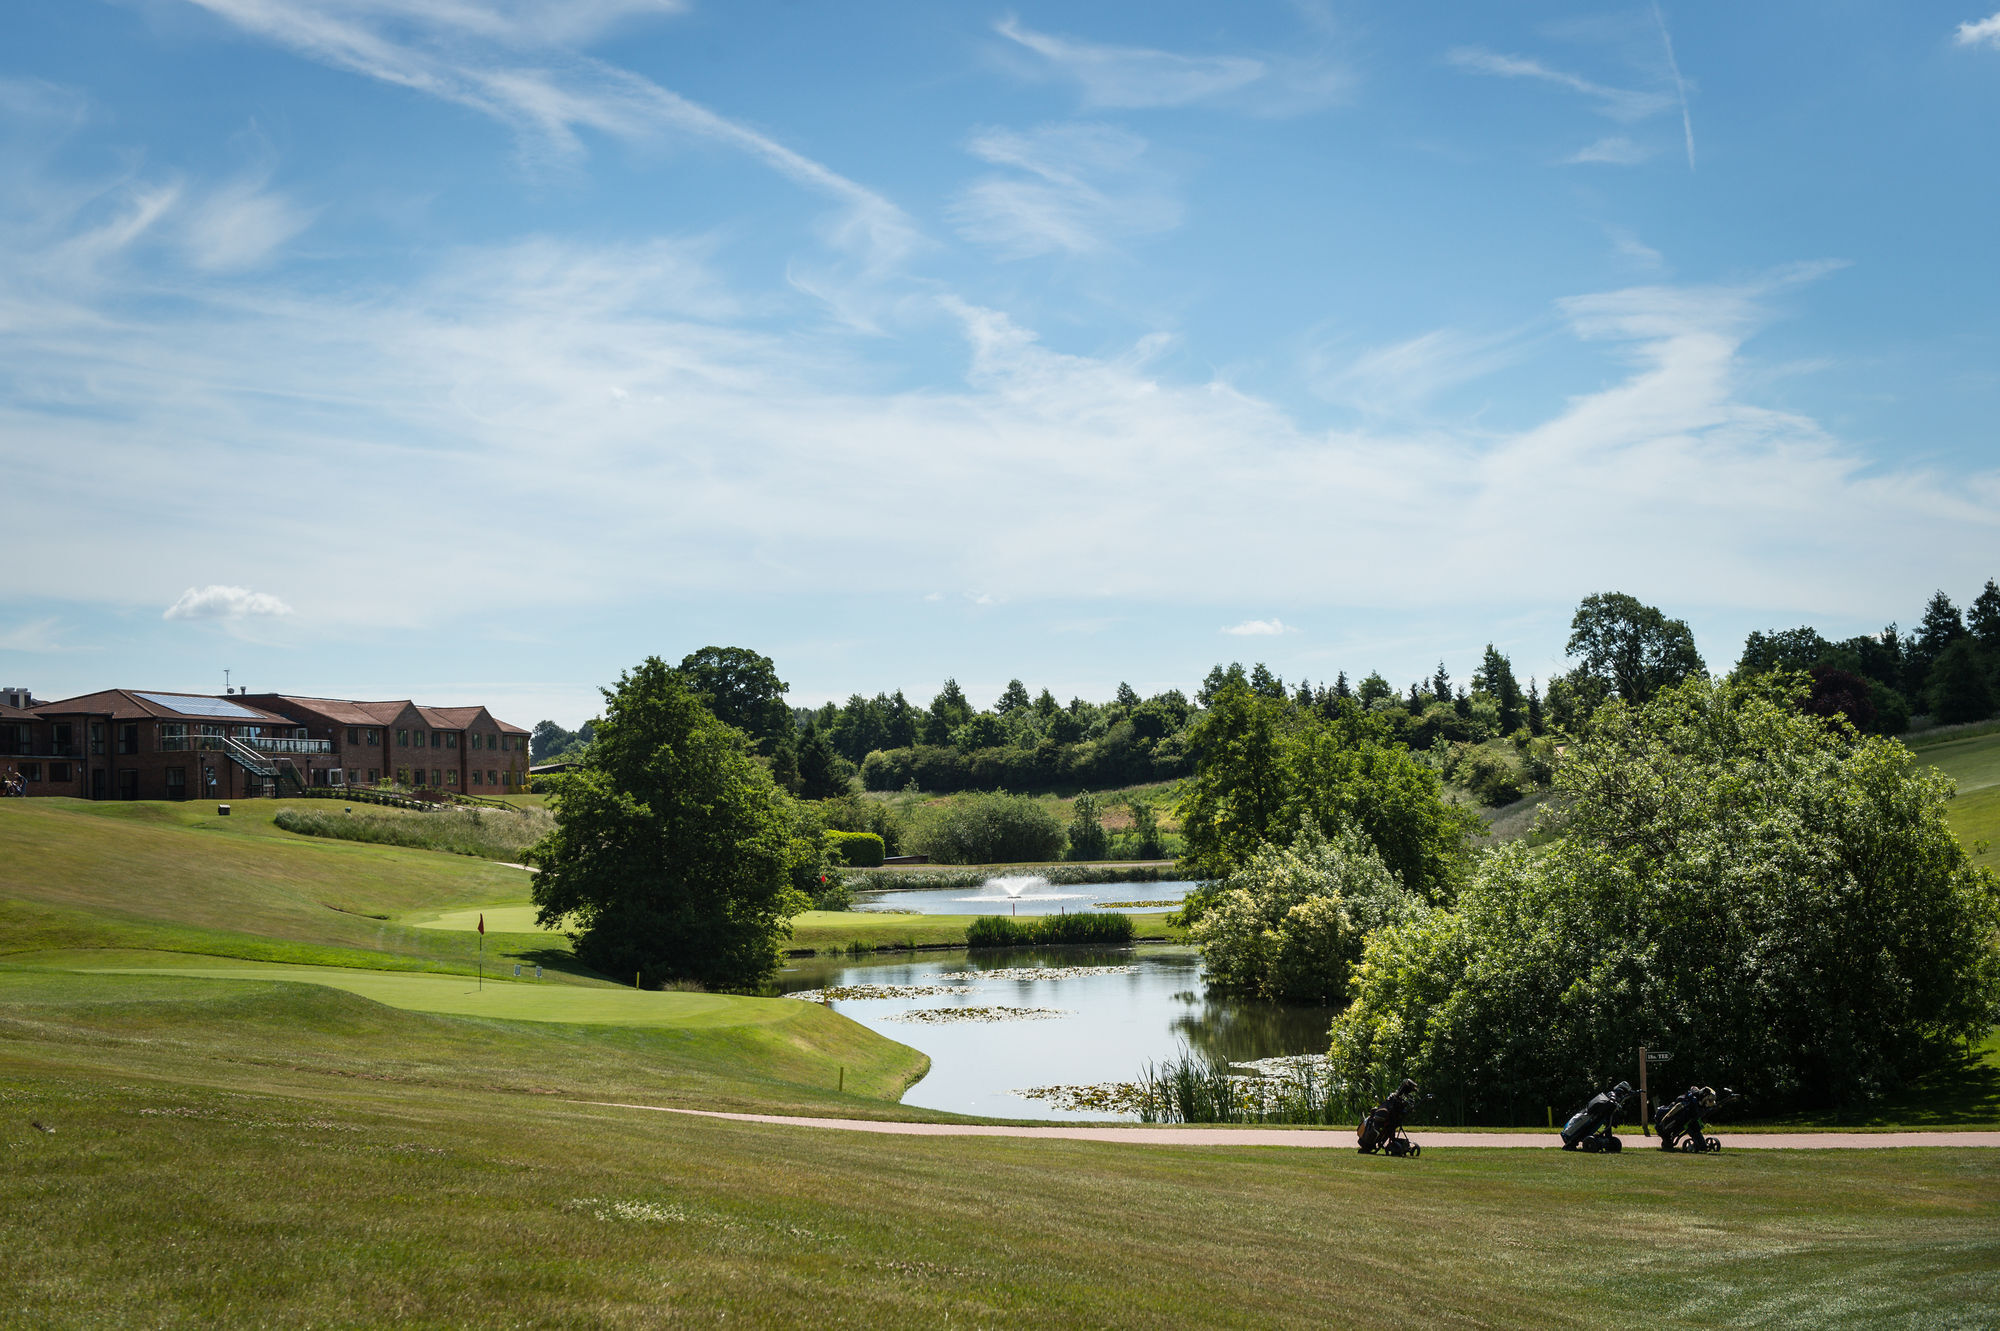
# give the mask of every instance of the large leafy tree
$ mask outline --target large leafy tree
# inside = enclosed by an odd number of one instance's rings
[[[1335,1026],[1335,1059],[1357,1084],[1405,1072],[1442,1091],[1449,1109],[1471,1119],[1524,1121],[1630,1070],[1636,1045],[1674,1049],[1676,1075],[1749,1087],[1771,1108],[1862,1103],[1928,1069],[1956,1041],[1985,1031],[2000,993],[2000,882],[1970,864],[1943,816],[1953,786],[1900,745],[1800,711],[1794,676],[1720,685],[1693,678],[1642,707],[1606,707],[1557,773],[1563,813],[1545,828],[1557,835],[1540,849],[1518,843],[1489,855],[1454,907],[1374,936],[1363,959],[1356,1002]]]
[[[1939,656],[1930,673],[1928,699],[1934,718],[1942,724],[1957,724],[1982,720],[1993,714],[1996,704],[1988,676],[1987,662],[1971,638],[1962,637],[1950,644]]]
[[[775,968],[790,916],[804,905],[791,883],[801,858],[814,852],[796,837],[786,799],[747,748],[743,734],[716,719],[680,673],[651,657],[605,692],[606,709],[582,769],[556,779],[556,827],[529,855],[538,872],[531,892],[543,927],[568,926],[579,960],[615,978],[639,973],[647,984],[686,978],[717,988],[739,988],[759,982]]]
[[[1187,734],[1194,772],[1186,783],[1180,804],[1187,870],[1202,877],[1219,878],[1233,872],[1267,843],[1288,844],[1310,825],[1331,840],[1347,829],[1358,830],[1404,886],[1426,899],[1448,900],[1466,866],[1468,836],[1478,819],[1446,801],[1438,774],[1386,740],[1380,723],[1355,712],[1330,721],[1232,682],[1223,687]]]
[[[1661,611],[1623,593],[1600,593],[1585,597],[1574,616],[1566,654],[1581,661],[1575,673],[1596,681],[1629,703],[1643,703],[1660,691],[1706,670],[1686,622],[1667,618]]]
[[[745,648],[708,646],[683,657],[680,668],[689,688],[696,693],[714,716],[750,736],[760,752],[769,753],[773,742],[793,725],[791,710],[783,702],[788,686],[778,677],[772,659]]]

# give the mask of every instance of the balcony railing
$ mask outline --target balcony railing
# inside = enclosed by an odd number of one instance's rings
[[[324,755],[332,752],[332,742],[324,740],[259,737],[243,737],[239,742],[265,753],[300,755]]]

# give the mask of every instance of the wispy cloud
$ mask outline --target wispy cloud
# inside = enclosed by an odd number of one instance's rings
[[[169,620],[207,620],[281,617],[292,614],[291,607],[278,597],[237,586],[212,584],[199,588],[189,587],[164,613],[163,618]]]
[[[1957,44],[1965,46],[1988,45],[2000,50],[2000,11],[1986,18],[1961,23],[1956,31],[1955,40]]]
[[[1188,55],[1151,48],[1093,43],[1032,30],[1011,16],[994,25],[1000,35],[1043,58],[1055,70],[1079,85],[1086,106],[1123,109],[1154,109],[1207,103],[1229,105],[1261,114],[1296,114],[1325,105],[1343,95],[1347,80],[1327,63],[1295,59],[1240,55]]]
[[[1343,356],[1330,346],[1317,347],[1307,356],[1307,371],[1315,392],[1327,400],[1378,416],[1408,415],[1445,390],[1493,374],[1519,358],[1523,351],[1510,334],[1474,334],[1449,328],[1434,330],[1410,339]]]
[[[1119,238],[1168,230],[1180,222],[1180,205],[1163,173],[1146,163],[1147,140],[1119,128],[1092,124],[1060,124],[1024,131],[996,129],[977,134],[967,147],[973,155],[1015,174],[986,176],[959,192],[948,211],[962,235],[1014,259],[1054,252],[1087,253],[1109,249]]]
[[[1278,636],[1298,631],[1295,627],[1287,625],[1280,619],[1274,617],[1266,620],[1249,620],[1221,629],[1222,634],[1233,636]]]
[[[1599,138],[1563,160],[1567,164],[1591,164],[1634,165],[1642,163],[1654,155],[1653,150],[1636,143],[1627,136],[1618,135]]]
[[[827,230],[829,242],[866,257],[877,268],[896,262],[918,242],[917,230],[902,210],[871,190],[772,138],[614,64],[583,54],[571,46],[632,15],[675,11],[677,4],[606,0],[571,6],[560,0],[523,0],[488,6],[465,0],[190,0],[239,26],[312,60],[473,109],[512,128],[533,156],[558,160],[581,156],[585,131],[633,142],[676,135],[713,142],[746,154],[798,184],[837,202],[844,212]]]
[[[1661,40],[1666,62],[1676,93],[1683,126],[1687,160],[1691,173],[1695,168],[1695,143],[1685,81],[1680,70],[1664,15],[1658,0],[1653,0],[1652,9]]]
[[[193,204],[184,223],[185,245],[191,261],[201,268],[217,272],[237,271],[261,265],[313,221],[313,212],[255,181],[242,181],[224,187]]]
[[[1577,75],[1549,67],[1534,59],[1497,53],[1474,47],[1459,47],[1447,53],[1447,60],[1460,67],[1501,77],[1535,80],[1566,88],[1582,94],[1596,102],[1601,113],[1620,121],[1638,121],[1673,107],[1673,99],[1658,93],[1620,88],[1591,81]]]
[[[0,650],[36,654],[52,653],[64,650],[60,637],[61,623],[57,617],[51,616],[19,623],[9,628],[0,629]]]

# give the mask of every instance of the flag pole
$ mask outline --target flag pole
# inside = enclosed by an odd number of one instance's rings
[[[483,917],[483,912],[481,912],[478,921],[479,945],[478,972],[478,989],[483,992],[483,943],[485,931]]]

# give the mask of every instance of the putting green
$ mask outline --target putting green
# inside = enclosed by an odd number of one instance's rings
[[[38,965],[70,970],[130,974],[166,974],[198,978],[297,982],[325,985],[407,1011],[540,1022],[688,1029],[782,1024],[804,1014],[812,1005],[790,1000],[512,981],[510,963],[505,980],[490,977],[482,984],[465,976],[292,965],[205,957],[190,965],[184,955],[156,954],[142,957],[128,954],[37,959]]]
[[[541,929],[536,922],[537,908],[532,904],[508,904],[452,911],[427,919],[412,919],[405,922],[414,927],[429,929],[474,931],[483,914],[487,931],[497,933],[533,933],[558,931]]]

